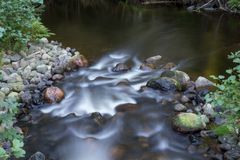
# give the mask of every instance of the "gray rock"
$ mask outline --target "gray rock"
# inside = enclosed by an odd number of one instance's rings
[[[232,146],[231,145],[227,143],[224,143],[219,145],[220,149],[223,149],[221,150],[226,151],[231,150]]]
[[[45,60],[49,60],[47,61],[51,60],[52,57],[45,53],[45,54],[42,55],[42,59]]]
[[[201,88],[213,86],[213,82],[211,82],[211,81],[204,77],[200,77],[202,76],[198,77],[196,81],[195,82],[196,88]]]
[[[16,73],[12,73],[10,76],[9,74],[8,81],[6,82],[11,83],[22,82],[23,81],[21,76]]]
[[[48,39],[46,38],[42,38],[38,41],[41,43],[45,44],[49,43]]]
[[[209,146],[206,144],[202,144],[198,145],[190,145],[188,148],[188,152],[192,154],[194,153],[198,153],[202,154],[207,152],[209,150]]]
[[[15,92],[10,92],[8,96],[8,98],[15,98],[18,102],[20,100],[20,96],[19,93]]]
[[[224,153],[224,159],[227,160],[238,160],[240,157],[240,150],[238,149],[232,149],[234,150],[230,150]]]
[[[176,104],[174,107],[174,110],[178,112],[182,112],[187,110],[187,107],[185,105],[178,103],[180,104]]]
[[[5,98],[5,94],[4,93],[0,91],[0,100],[4,100]]]
[[[45,155],[44,154],[40,152],[37,152],[31,156],[28,160],[45,160]]]
[[[185,95],[184,94],[181,98],[181,102],[184,103],[186,103],[190,101],[190,99]]]
[[[8,84],[10,89],[11,90],[16,92],[20,92],[24,89],[24,85],[23,82],[18,82],[14,83],[10,83]]]
[[[127,65],[123,63],[120,63],[118,64],[113,68],[112,69],[113,72],[126,72],[131,69],[127,66]]]
[[[36,67],[37,72],[44,74],[48,71],[48,66],[44,64],[40,65]]]
[[[13,54],[15,55],[12,55],[9,57],[12,62],[16,62],[21,60],[22,56],[18,54]]]
[[[20,67],[19,62],[12,62],[12,66],[14,70],[15,69],[16,70]]]
[[[203,113],[206,115],[210,116],[214,116],[215,114],[215,112],[212,105],[208,103],[204,105],[203,108]]]
[[[6,95],[8,95],[10,91],[11,90],[7,87],[4,87],[0,89],[0,91],[4,93]]]
[[[2,77],[2,81],[6,82],[9,78],[8,74],[2,70],[0,70],[0,73]],[[0,81],[1,81],[1,80],[0,79]]]
[[[149,87],[157,90],[166,91],[173,91],[180,90],[179,83],[175,80],[171,78],[166,77],[162,77],[158,79],[153,79],[147,82],[147,87]]]
[[[56,81],[57,80],[61,80],[65,77],[61,74],[55,74],[54,76],[53,74],[52,80]]]
[[[2,63],[5,65],[7,65],[11,63],[11,60],[8,58],[2,58]]]
[[[152,64],[154,64],[158,62],[162,57],[163,56],[157,55],[156,56],[150,57],[145,60],[145,63]]]

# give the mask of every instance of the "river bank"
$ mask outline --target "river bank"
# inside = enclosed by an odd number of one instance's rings
[[[56,86],[55,82],[61,83],[64,79],[64,73],[82,68],[82,74],[80,69],[80,78],[84,78],[84,75],[89,76],[93,76],[97,73],[87,71],[92,69],[96,71],[100,71],[103,73],[98,73],[100,82],[91,77],[89,82],[102,85],[114,82],[110,89],[117,88],[120,92],[117,94],[121,95],[123,89],[125,93],[134,93],[134,97],[155,99],[158,105],[151,109],[157,109],[156,116],[167,123],[165,130],[169,130],[169,127],[175,130],[170,132],[170,135],[174,136],[175,131],[179,132],[181,137],[185,139],[189,144],[182,148],[183,152],[187,152],[191,155],[200,155],[208,159],[223,159],[232,160],[240,157],[238,153],[240,152],[238,147],[239,137],[218,136],[211,131],[208,124],[221,123],[221,118],[214,116],[215,112],[213,108],[210,104],[205,104],[204,97],[208,92],[207,88],[213,84],[203,77],[199,77],[196,81],[192,81],[190,77],[185,73],[177,70],[177,66],[172,63],[161,63],[161,55],[147,58],[143,62],[139,62],[132,66],[125,62],[130,59],[122,55],[112,55],[112,63],[107,59],[102,59],[97,65],[86,68],[86,72],[82,67],[88,66],[87,60],[74,49],[68,48],[62,48],[61,44],[53,41],[50,44],[47,39],[43,39],[38,43],[29,45],[28,56],[23,53],[4,57],[4,65],[1,71],[3,75],[1,82],[1,98],[15,96],[22,104],[21,108],[23,112],[19,117],[23,131],[26,137],[31,137],[44,141],[44,137],[38,134],[34,136],[38,131],[33,132],[25,130],[31,126],[35,128],[34,115],[31,110],[40,110],[46,114],[50,113],[54,115],[62,116],[74,113],[77,117],[77,121],[85,127],[91,127],[86,131],[92,134],[90,137],[111,126],[124,117],[129,117],[129,115],[139,114],[144,117],[148,115],[148,106],[131,99],[131,94],[124,97],[119,96],[124,100],[119,106],[113,99],[114,105],[108,102],[110,106],[113,110],[106,110],[102,113],[96,110],[90,111],[86,114],[78,113],[79,106],[74,110],[74,106],[68,103],[69,96],[72,94],[67,87],[58,86],[64,90],[65,94],[65,98],[62,96],[60,104],[44,105],[50,101],[44,101],[46,87]],[[143,134],[135,143],[140,145],[140,150],[152,150],[156,144],[152,142],[158,134],[164,132],[155,128],[152,134],[150,126],[146,124]],[[137,129],[134,123],[132,123],[133,127],[119,132],[125,135],[123,141],[126,145],[113,147],[111,153],[114,159],[120,159],[133,154],[127,149],[132,145],[125,141],[132,133],[132,129]],[[38,152],[29,159],[34,160],[39,157],[43,160],[49,157],[45,147],[34,151],[42,151],[43,153]],[[141,159],[148,158],[157,159],[164,156],[161,154],[153,154],[147,151],[143,156],[142,154]],[[135,78],[142,79],[143,75],[149,75],[135,87],[137,81],[133,78],[122,79],[121,77],[129,76],[133,74],[137,74]],[[165,146],[161,150],[169,147],[173,149],[170,144],[171,140],[166,142],[160,139],[159,143]],[[161,117],[161,112],[165,111],[164,106],[169,109],[165,118]],[[51,92],[50,98],[56,100],[57,92]],[[74,83],[82,86],[84,88],[89,86],[83,82]],[[69,75],[65,78],[69,86],[72,82],[68,80]],[[87,141],[86,144],[89,145],[96,142]],[[45,126],[49,129],[50,120]],[[100,107],[102,101],[96,101]],[[144,122],[151,124],[154,120]],[[83,95],[88,93],[85,91],[81,91]],[[25,147],[30,149],[33,144]],[[106,74],[103,68],[108,68]],[[107,77],[113,73],[114,77]],[[131,123],[131,119],[126,121],[127,123]],[[100,92],[101,97],[106,95]],[[128,103],[124,103],[124,101],[128,99]],[[79,78],[72,76],[76,80]],[[87,99],[82,99],[82,103]],[[109,114],[104,114],[104,112],[109,112]],[[78,116],[83,117],[78,120]],[[87,110],[90,108],[81,108]],[[114,94],[110,92],[106,94]],[[53,137],[59,134],[54,134]]]

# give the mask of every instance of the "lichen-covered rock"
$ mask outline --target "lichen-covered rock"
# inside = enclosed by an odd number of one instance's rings
[[[153,79],[147,82],[147,87],[149,87],[157,90],[166,91],[173,91],[180,90],[180,86],[178,82],[175,80],[171,78],[166,77],[162,77],[158,79]]]
[[[64,91],[57,87],[49,87],[45,89],[44,94],[44,98],[45,102],[52,104],[53,103],[57,103],[61,101],[64,97]]]
[[[181,113],[177,115],[173,118],[172,125],[173,123],[173,128],[178,131],[183,133],[199,131],[205,128],[207,123],[205,119],[204,120],[202,116],[192,113]]]

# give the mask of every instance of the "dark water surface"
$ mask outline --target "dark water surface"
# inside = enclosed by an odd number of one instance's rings
[[[33,123],[27,125],[28,131],[26,139],[26,149],[29,155],[39,151],[43,152],[48,159],[59,160],[199,160],[207,159],[200,155],[188,153],[186,149],[190,143],[188,137],[172,130],[171,119],[174,114],[172,103],[162,103],[174,99],[175,95],[168,95],[152,90],[139,91],[140,87],[146,84],[147,80],[159,76],[162,71],[139,71],[139,66],[144,58],[158,54],[163,55],[163,63],[171,61],[181,65],[182,69],[188,72],[194,77],[198,75],[207,75],[221,72],[227,67],[228,63],[225,58],[228,52],[240,49],[240,22],[238,18],[223,14],[203,14],[191,13],[174,8],[140,8],[109,4],[91,7],[69,1],[65,1],[48,8],[43,21],[56,35],[51,38],[62,42],[65,46],[75,47],[93,62],[90,67],[67,75],[64,81],[56,85],[64,89],[66,97],[60,104],[39,106],[41,112],[34,113]],[[129,62],[133,65],[131,71],[124,73],[114,73],[110,69],[119,62]],[[132,112],[115,114],[115,106],[126,103],[136,104],[138,109]],[[101,112],[102,116],[93,112]]]
[[[137,55],[142,58],[158,54],[162,55],[165,61],[172,61],[176,63],[184,61],[186,70],[194,76],[200,75],[205,76],[216,73],[222,73],[227,66],[226,60],[227,54],[240,48],[240,18],[229,15],[225,13],[214,13],[206,14],[190,13],[183,9],[171,8],[151,8],[129,7],[124,5],[104,4],[98,5],[90,7],[83,3],[76,3],[76,0],[61,2],[48,7],[44,19],[45,24],[57,35],[51,38],[60,41],[66,46],[77,48],[81,53],[85,55],[91,60],[95,61],[103,55],[109,52],[122,52],[130,54]]]

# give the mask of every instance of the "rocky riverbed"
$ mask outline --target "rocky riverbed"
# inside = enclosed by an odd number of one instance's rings
[[[179,71],[176,65],[172,63],[162,64],[160,55],[148,58],[134,66],[124,61],[120,63],[117,61],[107,69],[107,74],[103,72],[99,81],[94,83],[106,84],[109,82],[101,81],[101,79],[113,81],[115,74],[120,77],[123,75],[133,76],[133,70],[138,70],[141,74],[137,75],[144,77],[145,72],[151,76],[145,76],[144,82],[135,94],[141,94],[142,97],[154,97],[159,105],[166,105],[171,106],[173,111],[170,115],[167,124],[171,124],[173,129],[180,135],[184,137],[188,137],[189,145],[184,149],[190,154],[198,154],[205,158],[201,159],[221,160],[225,159],[230,160],[236,160],[240,158],[240,142],[238,136],[218,136],[212,131],[210,126],[221,123],[224,119],[218,116],[215,108],[210,104],[205,103],[204,96],[209,92],[209,88],[214,84],[204,77],[198,77],[196,81],[192,80],[189,75],[182,71]],[[54,82],[61,82],[65,77],[65,73],[80,69],[88,66],[88,62],[84,56],[74,49],[68,48],[64,49],[59,42],[49,42],[44,37],[39,43],[29,44],[27,51],[16,54],[6,54],[3,59],[4,64],[1,72],[2,74],[0,94],[0,99],[7,97],[14,97],[18,99],[21,104],[21,109],[22,113],[19,117],[19,120],[24,123],[32,123],[32,115],[27,113],[37,106],[46,103],[56,105],[60,104],[59,113],[64,114],[60,111],[65,107],[69,107],[59,102],[69,98],[65,88],[56,87]],[[142,111],[146,106],[140,106],[130,99],[128,103],[121,103],[116,106],[111,106],[115,108],[113,114],[105,114],[91,111],[87,114],[81,115],[86,118],[80,119],[80,123],[91,123],[91,134],[97,133],[103,127],[116,122],[118,118],[128,114],[136,114],[140,111],[144,118]],[[126,138],[129,133],[124,133],[124,145],[112,148],[113,159],[121,159],[131,149],[127,149],[130,145],[126,142]],[[148,137],[143,136],[136,142],[141,149],[148,150],[151,146],[151,141],[154,140],[155,135]],[[49,158],[43,155],[47,153],[38,152],[30,157],[30,160],[44,160]],[[115,86],[123,89],[130,84],[128,76],[125,81],[116,81]],[[156,159],[160,159],[159,154],[148,153],[139,158]],[[96,71],[104,66],[103,64],[99,64],[89,69]],[[55,111],[55,108],[48,110],[51,106],[46,107],[43,113]],[[94,76],[95,72],[89,72],[89,76]],[[104,58],[105,66],[109,62]],[[132,119],[129,119],[128,123],[132,123]],[[114,74],[109,77],[109,73]],[[127,88],[125,92],[130,92]]]

